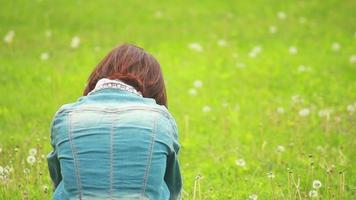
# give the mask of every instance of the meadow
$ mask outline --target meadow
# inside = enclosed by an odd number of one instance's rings
[[[58,1],[42,0],[0,0],[0,195],[0,199],[51,199],[52,187],[47,169],[46,156],[51,150],[49,138],[50,123],[54,114],[62,104],[76,101],[82,94],[88,75],[96,64],[115,46],[122,43],[132,43],[142,47],[155,56],[161,64],[166,82],[168,95],[168,108],[177,121],[182,148],[179,156],[184,184],[183,199],[201,200],[206,199],[356,199],[356,127],[356,2],[352,0],[310,0],[192,1],[138,1],[105,0],[101,1],[65,0]]]

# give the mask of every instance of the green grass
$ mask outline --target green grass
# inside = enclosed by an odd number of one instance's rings
[[[184,199],[248,199],[251,194],[257,194],[259,199],[307,199],[313,180],[321,180],[322,186],[318,191],[318,199],[356,199],[355,151],[356,133],[355,124],[356,104],[356,61],[356,30],[355,1],[350,0],[300,1],[218,1],[100,1],[5,1],[0,1],[0,166],[13,168],[13,172],[0,174],[0,199],[50,199],[51,187],[45,159],[40,157],[50,152],[49,137],[49,126],[55,111],[63,104],[77,100],[81,94],[89,74],[93,68],[110,49],[120,43],[127,42],[137,44],[153,54],[161,62],[167,86],[169,109],[177,120],[182,147],[180,157],[184,183]],[[30,147],[38,149],[37,162],[32,166],[26,161]],[[204,85],[196,89],[197,95],[188,94],[195,80],[201,80]],[[74,36],[79,36],[81,41],[78,49],[72,49],[69,44]],[[262,50],[254,59],[249,56],[250,50],[259,45]],[[12,29],[15,33],[12,43],[6,43],[3,39]],[[192,43],[199,43],[204,51],[198,52],[187,47]],[[333,110],[327,117],[319,117],[319,111],[327,108]],[[309,108],[310,114],[304,117],[299,115],[300,109]],[[40,54],[48,51],[49,60],[40,60]],[[236,159],[243,159],[246,163],[244,168],[236,164]],[[293,45],[299,50],[294,56],[288,50]],[[299,65],[307,66],[310,71],[298,72]],[[281,10],[288,16],[283,20],[276,15]],[[340,45],[339,51],[334,51],[331,45],[336,42]],[[275,26],[278,30],[273,35],[269,30],[269,26]],[[284,152],[276,152],[278,144],[284,147]],[[220,39],[227,41],[225,46],[217,45]],[[203,106],[209,106],[210,112],[203,112]],[[297,94],[302,101],[291,101]],[[279,107],[285,109],[283,114],[276,112]],[[273,172],[274,178],[267,178],[268,172]],[[49,29],[52,33],[50,38],[45,34]],[[46,192],[44,186],[50,188]]]

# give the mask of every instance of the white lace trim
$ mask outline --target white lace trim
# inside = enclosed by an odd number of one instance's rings
[[[133,86],[127,84],[121,81],[116,79],[117,80],[106,79],[108,78],[101,78],[97,83],[95,87],[92,91],[88,93],[88,95],[92,94],[92,93],[105,88],[112,88],[121,90],[133,93],[137,95],[142,97],[142,93],[141,92],[136,90]]]

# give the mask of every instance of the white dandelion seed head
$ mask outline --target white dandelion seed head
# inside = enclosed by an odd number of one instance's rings
[[[29,174],[30,173],[30,169],[26,168],[23,170],[24,174]]]
[[[50,30],[46,30],[45,32],[45,36],[48,38],[50,38],[52,35],[52,31]]]
[[[71,41],[71,45],[70,43],[71,48],[75,49],[79,47],[80,43],[80,38],[78,36],[74,36]]]
[[[294,55],[298,53],[298,49],[294,46],[290,46],[289,49],[289,53],[292,55]]]
[[[284,108],[282,107],[278,107],[276,110],[277,113],[282,114],[285,112]]]
[[[269,26],[269,31],[271,34],[275,34],[277,31],[277,27],[273,25],[271,26]]]
[[[189,89],[188,93],[193,96],[195,96],[197,94],[197,90],[194,88],[190,88],[192,89]]]
[[[339,43],[335,42],[331,45],[332,50],[335,51],[339,51],[341,47],[341,45]]]
[[[210,112],[211,111],[211,107],[207,105],[203,107],[202,110],[204,113]]]
[[[267,172],[267,177],[271,179],[275,178],[275,174],[273,172],[269,172],[268,174]]]
[[[308,108],[304,108],[300,110],[299,113],[300,116],[305,117],[309,115],[310,113],[310,109]]]
[[[37,149],[35,148],[31,148],[29,151],[29,155],[34,156],[37,154]]]
[[[47,185],[43,185],[42,188],[43,192],[46,193],[48,192],[49,187]]]
[[[237,166],[241,167],[245,167],[246,165],[246,163],[244,159],[240,158],[241,159],[237,159],[235,162]]]
[[[261,53],[262,49],[262,47],[258,45],[254,47],[253,47],[249,53],[250,54],[248,54],[250,58],[254,58],[257,57],[258,54]]]
[[[354,105],[351,104],[346,107],[346,108],[349,113],[352,113],[356,111],[354,110],[356,110]]]
[[[217,42],[218,45],[222,47],[225,46],[226,46],[227,43],[225,39],[219,39]]]
[[[251,196],[250,194],[248,200],[257,200],[258,198],[259,197],[255,194],[251,194]]]
[[[36,160],[35,156],[31,155],[27,157],[27,162],[31,165],[35,164]]]
[[[318,197],[318,192],[315,190],[311,190],[309,193],[309,197],[314,198]]]
[[[356,63],[356,55],[351,55],[349,61],[352,65],[353,64]]]
[[[4,37],[4,42],[8,44],[12,43],[15,35],[15,31],[14,30],[10,30]]]
[[[307,66],[303,65],[299,65],[301,66],[298,66],[298,72],[301,73],[307,72],[311,71],[311,68]]]
[[[282,20],[286,19],[287,15],[286,14],[284,11],[281,11],[277,12],[277,17]]]
[[[314,189],[319,189],[322,185],[322,183],[318,180],[314,180],[312,184]]]
[[[246,67],[245,63],[244,63],[238,62],[240,63],[236,63],[236,67],[240,69],[242,69]]]
[[[203,50],[203,48],[199,43],[195,42],[194,43],[190,43],[188,46],[188,48],[194,51],[198,52],[202,52]]]
[[[43,52],[42,54],[41,52],[40,59],[44,61],[49,59],[49,54],[47,52]]]
[[[203,86],[203,82],[200,80],[195,80],[193,83],[194,87],[199,88],[201,88]]]
[[[278,153],[281,153],[285,151],[285,147],[282,145],[278,145],[276,149],[277,154]]]
[[[323,109],[318,112],[319,117],[329,117],[331,115],[332,111],[332,109],[328,108],[324,109]]]
[[[257,53],[255,52],[249,52],[248,56],[251,58],[253,58],[257,57]]]

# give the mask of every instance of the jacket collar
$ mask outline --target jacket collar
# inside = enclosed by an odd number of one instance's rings
[[[87,94],[89,95],[99,90],[107,88],[119,89],[120,90],[130,92],[137,95],[142,97],[142,93],[141,92],[136,90],[134,87],[125,83],[120,80],[117,79],[113,80],[105,78],[101,78],[97,83],[94,89],[90,92]]]

